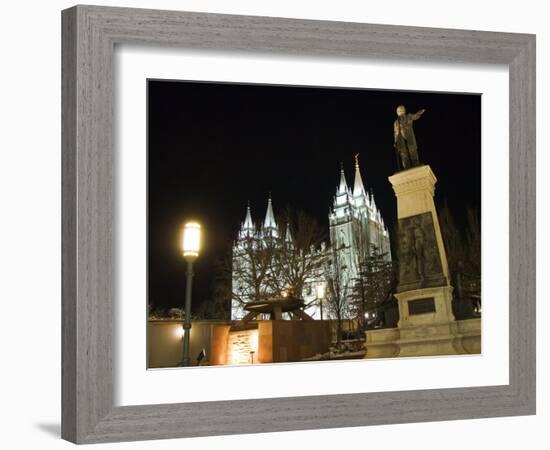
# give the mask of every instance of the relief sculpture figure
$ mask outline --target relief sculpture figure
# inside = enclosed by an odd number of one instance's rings
[[[420,225],[415,220],[413,231],[413,235],[414,255],[415,257],[417,274],[419,279],[422,280],[425,278],[426,251],[426,245],[424,233]]]
[[[424,287],[440,286],[446,284],[439,255],[431,212],[399,219],[399,282],[398,291],[417,289]]]
[[[403,282],[411,282],[417,280],[416,275],[418,271],[417,266],[417,261],[415,255],[414,243],[410,229],[404,229],[400,235],[400,257],[401,261],[400,268],[400,280]]]

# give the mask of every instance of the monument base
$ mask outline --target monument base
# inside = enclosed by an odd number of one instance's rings
[[[403,328],[422,325],[446,324],[455,320],[452,310],[452,298],[453,288],[447,285],[445,286],[417,289],[394,294],[398,302],[400,318],[398,325],[399,328]]]
[[[469,354],[481,354],[481,318],[426,325],[414,325],[402,328],[393,328],[366,331],[366,345],[367,351],[366,358],[406,357]]]
[[[428,356],[481,353],[481,326],[480,319],[456,321],[452,311],[453,288],[449,284],[451,279],[441,230],[433,198],[437,180],[429,165],[422,165],[400,172],[388,178],[397,196],[399,281],[394,295],[398,303],[400,319],[397,328],[366,331],[367,358],[373,358],[403,356]]]
[[[367,331],[366,336],[367,358],[451,355],[481,353],[481,324],[480,319],[456,321],[452,312],[452,296],[453,288],[448,285],[442,286],[412,290],[394,294],[398,301],[400,318],[397,328]]]

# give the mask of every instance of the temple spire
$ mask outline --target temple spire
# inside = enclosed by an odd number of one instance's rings
[[[289,244],[293,243],[292,242],[292,237],[290,229],[290,224],[287,220],[285,235],[285,242]]]
[[[270,193],[268,200],[268,204],[265,218],[264,223],[264,229],[276,229],[277,226],[275,220],[272,204],[271,194]]]
[[[250,202],[247,203],[247,207],[246,216],[244,221],[242,224],[241,229],[239,233],[240,238],[242,238],[251,237],[254,233],[254,225],[252,221],[250,205]]]
[[[343,163],[341,163],[340,179],[340,183],[338,188],[337,195],[339,195],[346,194],[348,191],[348,187],[344,171]]]
[[[365,191],[360,171],[358,158],[360,153],[356,153],[358,154],[355,154],[355,176],[353,192],[353,197],[356,197],[365,196]]]
[[[371,208],[375,213],[377,212],[377,208],[374,197],[372,189],[371,188],[370,194],[370,198]]]
[[[246,230],[253,229],[254,227],[251,216],[250,202],[248,202],[247,205],[246,217],[244,222],[242,228]]]

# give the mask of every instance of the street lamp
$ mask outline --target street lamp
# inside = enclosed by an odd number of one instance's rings
[[[325,295],[325,285],[320,283],[317,287],[317,297],[319,301],[320,309],[320,320],[323,320],[323,299]]]
[[[201,228],[199,223],[195,222],[189,222],[184,225],[182,241],[182,246],[183,256],[187,264],[187,274],[185,300],[185,313],[183,331],[184,329],[183,344],[183,351],[182,366],[190,366],[190,361],[189,351],[191,322],[190,320],[191,308],[192,282],[194,273],[193,270],[193,264],[199,255],[200,247],[200,242]]]

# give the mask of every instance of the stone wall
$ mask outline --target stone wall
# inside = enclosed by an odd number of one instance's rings
[[[277,321],[259,321],[260,355],[260,362],[297,362],[328,351],[331,343],[330,321],[300,321],[281,320]],[[270,343],[271,351],[267,350]]]
[[[219,326],[214,328],[212,346],[211,364],[220,365],[285,362],[297,362],[328,351],[331,343],[331,321],[265,320],[267,321],[253,321],[242,328]]]
[[[253,328],[229,331],[227,346],[227,351],[226,364],[230,365],[251,364],[258,362],[258,329],[256,326]]]
[[[277,321],[254,321],[241,328],[232,327],[232,322],[210,321],[193,321],[190,338],[190,349],[191,363],[195,365],[197,356],[204,347],[207,356],[201,361],[201,365],[225,365],[282,362],[296,362],[328,351],[335,326],[334,321],[317,321],[279,320]],[[182,320],[149,320],[148,325],[148,347],[147,368],[177,367],[181,364],[183,343]]]
[[[173,320],[149,320],[147,323],[147,368],[175,367],[179,366],[182,360],[183,344],[183,324],[181,320],[175,319]],[[196,365],[196,358],[204,347],[207,356],[201,361],[201,365],[211,364],[212,352],[212,345],[214,328],[227,323],[216,321],[192,321],[192,326],[190,334],[190,356],[192,365]]]

